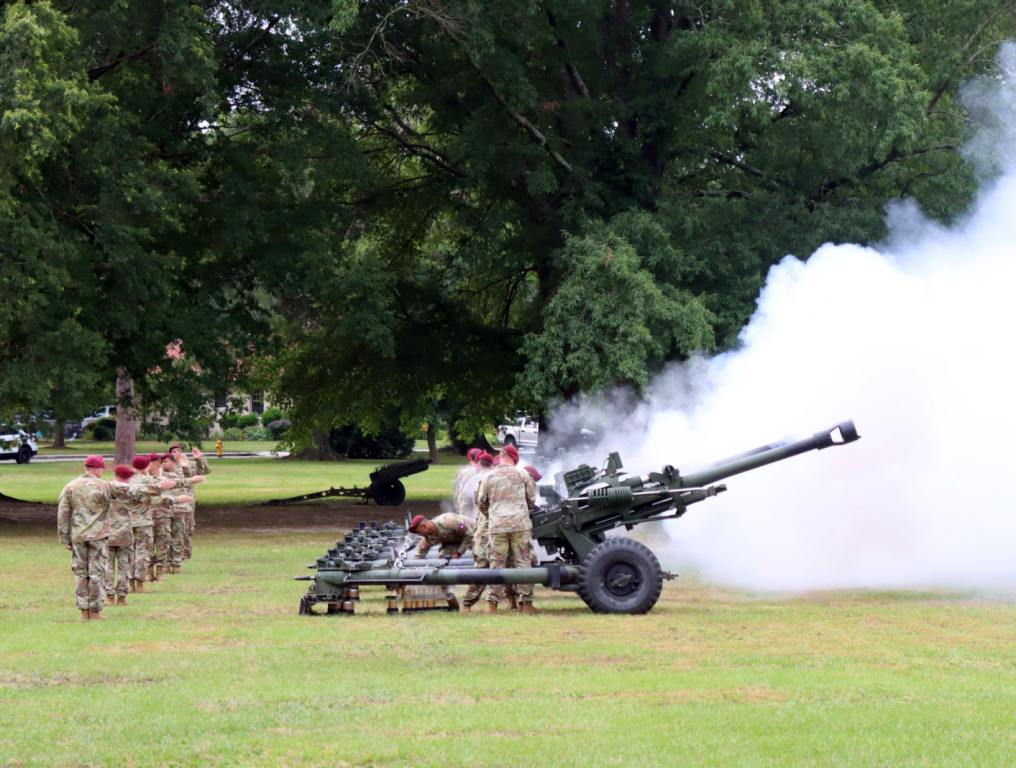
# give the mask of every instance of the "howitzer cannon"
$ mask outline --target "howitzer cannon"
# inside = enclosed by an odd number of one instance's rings
[[[369,476],[371,483],[365,488],[355,487],[351,488],[339,487],[285,498],[275,499],[264,502],[265,505],[281,505],[292,504],[315,499],[333,497],[349,497],[360,498],[365,502],[373,499],[380,506],[397,506],[404,501],[406,493],[401,478],[428,470],[429,463],[422,459],[394,462],[377,467]]]
[[[647,475],[626,475],[618,453],[612,453],[601,470],[583,464],[558,476],[560,488],[540,486],[544,504],[532,510],[533,537],[552,558],[530,568],[477,569],[469,558],[455,561],[408,561],[405,556],[413,537],[403,528],[389,527],[382,543],[366,548],[338,546],[317,562],[314,583],[301,603],[301,613],[309,613],[313,602],[345,603],[348,590],[370,585],[399,586],[473,584],[542,584],[554,589],[575,591],[593,611],[608,613],[645,613],[656,605],[665,576],[655,555],[642,543],[626,537],[607,537],[609,531],[682,516],[690,506],[727,490],[717,481],[814,450],[848,444],[860,438],[852,421],[847,421],[803,439],[769,444],[722,460],[685,475],[669,465]]]

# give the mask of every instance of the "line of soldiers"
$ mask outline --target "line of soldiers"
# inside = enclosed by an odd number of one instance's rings
[[[84,474],[70,481],[61,492],[57,512],[58,538],[72,554],[72,570],[76,578],[76,598],[82,621],[101,619],[104,599],[115,605],[126,605],[128,592],[144,592],[144,582],[160,581],[166,573],[180,573],[183,561],[191,557],[195,515],[194,486],[203,482],[210,469],[200,450],[195,447],[188,458],[179,444],[174,444],[168,453],[135,456],[131,465],[115,465],[113,481],[104,481],[105,461],[100,455],[88,456],[84,462]]]
[[[542,476],[534,466],[519,466],[519,452],[515,446],[507,444],[496,458],[478,449],[470,449],[469,464],[460,471],[454,485],[455,512],[441,514],[430,520],[418,515],[411,520],[410,530],[423,536],[416,550],[416,556],[425,558],[433,546],[440,545],[439,556],[453,560],[471,548],[476,568],[530,567],[534,562],[530,512],[536,504],[536,483]],[[507,598],[512,609],[517,608],[523,613],[534,613],[532,584],[517,585],[493,585],[487,597],[487,610],[491,613],[497,612],[499,604]],[[468,612],[479,601],[486,585],[471,585],[463,598],[462,609]]]

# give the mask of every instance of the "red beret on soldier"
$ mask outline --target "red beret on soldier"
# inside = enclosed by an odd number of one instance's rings
[[[531,465],[526,465],[524,468],[526,472],[530,475],[535,482],[537,482],[542,479],[542,475],[537,468]]]
[[[151,461],[149,455],[138,455],[133,458],[132,462],[132,466],[134,469],[139,471],[147,469]]]
[[[427,519],[422,515],[415,515],[412,519],[409,526],[409,532],[415,532],[420,523],[421,523]]]
[[[84,466],[90,468],[105,468],[105,462],[103,457],[99,455],[89,455],[84,461]]]
[[[122,480],[127,480],[136,473],[132,467],[125,465],[116,465],[114,469],[115,475]]]
[[[505,445],[502,451],[504,454],[510,456],[516,464],[519,460],[519,452],[515,445]]]

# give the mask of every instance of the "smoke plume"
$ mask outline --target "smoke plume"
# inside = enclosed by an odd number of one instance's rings
[[[618,393],[608,403],[568,405],[557,414],[554,422],[596,428],[599,444],[588,453],[601,457],[618,449],[629,471],[644,472],[670,463],[684,470],[788,436],[802,436],[852,417],[863,439],[844,447],[814,452],[729,479],[727,494],[691,507],[683,520],[661,524],[667,543],[660,547],[660,531],[651,532],[664,565],[696,568],[706,580],[759,589],[950,586],[972,588],[1016,586],[1016,486],[1011,481],[1016,425],[1016,145],[1016,44],[1002,47],[997,75],[967,85],[966,103],[981,128],[966,153],[986,179],[974,206],[963,220],[947,229],[925,218],[915,204],[903,201],[888,208],[889,236],[881,246],[824,245],[805,262],[791,255],[772,268],[737,351],[670,369],[654,382],[643,402],[629,403]]]

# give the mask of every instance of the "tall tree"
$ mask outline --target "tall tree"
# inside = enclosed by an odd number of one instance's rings
[[[914,196],[935,216],[946,218],[963,209],[974,187],[956,149],[965,136],[964,114],[954,97],[961,80],[990,65],[993,49],[1011,30],[1016,14],[1012,2],[921,0],[771,0],[765,3],[561,0],[460,2],[367,0],[337,28],[294,13],[287,32],[268,34],[269,61],[281,58],[292,37],[301,45],[305,153],[299,160],[308,200],[328,213],[313,224],[321,242],[310,265],[297,260],[281,291],[280,387],[295,398],[297,420],[330,419],[337,413],[377,415],[394,402],[419,416],[436,392],[471,404],[463,418],[480,421],[516,404],[540,410],[549,399],[619,384],[641,387],[664,362],[735,342],[770,265],[789,252],[805,255],[825,240],[868,241],[882,237],[884,203],[900,195]]]

